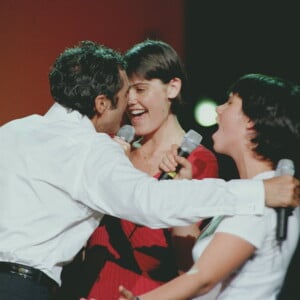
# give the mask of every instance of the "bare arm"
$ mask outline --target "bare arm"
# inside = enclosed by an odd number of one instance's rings
[[[215,285],[228,277],[233,272],[252,256],[255,250],[254,246],[242,239],[234,235],[225,233],[216,233],[216,235],[198,260],[191,269],[190,271],[159,287],[143,295],[139,296],[140,300],[154,300],[158,299],[163,300],[184,300],[191,297],[204,294],[211,290]],[[120,292],[121,296],[118,300],[134,300],[132,293],[121,287]]]

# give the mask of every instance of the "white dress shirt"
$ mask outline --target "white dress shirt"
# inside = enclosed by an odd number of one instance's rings
[[[40,269],[59,283],[62,266],[72,259],[98,225],[104,213],[154,228],[159,228],[186,225],[197,221],[203,217],[227,214],[263,214],[264,204],[264,192],[262,180],[234,180],[227,183],[221,179],[187,180],[174,181],[170,180],[159,181],[134,168],[121,147],[106,134],[96,132],[91,121],[76,111],[71,112],[55,103],[45,116],[33,115],[7,123],[0,128],[0,188],[1,192],[0,211],[0,261],[16,262]]]

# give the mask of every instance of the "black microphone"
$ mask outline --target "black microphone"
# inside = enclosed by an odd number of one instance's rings
[[[281,241],[285,240],[287,235],[288,221],[288,217],[292,214],[293,208],[287,208],[279,207],[281,208],[276,208],[277,215],[277,219],[276,236],[277,241]],[[289,159],[280,159],[277,165],[275,176],[288,175],[294,176],[295,170],[293,161]]]
[[[192,151],[198,146],[200,145],[202,138],[200,134],[195,131],[191,129],[184,135],[183,140],[181,145],[178,149],[178,154],[179,156],[187,158]],[[178,165],[175,172],[167,172],[169,173],[163,172],[158,178],[158,180],[172,179],[175,177],[181,166]]]
[[[135,130],[133,126],[126,124],[127,125],[123,125],[119,130],[116,135],[119,137],[120,137],[127,142],[130,143],[133,141],[135,134]]]

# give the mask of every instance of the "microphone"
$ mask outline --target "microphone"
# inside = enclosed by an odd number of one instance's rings
[[[192,151],[198,146],[200,145],[202,138],[200,134],[195,131],[191,129],[184,135],[183,140],[181,145],[178,149],[178,154],[179,156],[187,158]],[[178,165],[178,166],[175,172],[167,172],[169,173],[164,172],[158,177],[158,181],[159,180],[173,179],[176,175],[181,166]]]
[[[281,208],[276,208],[277,215],[277,219],[276,236],[277,241],[282,241],[286,239],[287,233],[288,222],[288,218],[291,214],[293,209],[291,208],[287,208],[279,207]],[[289,159],[280,159],[277,165],[276,172],[275,171],[276,176],[287,175],[289,175],[294,176],[295,170],[293,161]]]
[[[131,143],[133,141],[135,134],[135,130],[133,126],[126,124],[127,125],[123,125],[119,130],[116,135],[124,140],[129,143]]]

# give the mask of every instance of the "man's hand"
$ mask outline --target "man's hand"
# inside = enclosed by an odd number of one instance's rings
[[[265,197],[266,205],[270,207],[295,207],[300,205],[300,181],[297,179],[289,175],[282,175],[284,176],[279,176],[264,180],[263,179],[265,190]]]
[[[117,136],[114,136],[113,139],[115,141],[124,149],[125,154],[129,157],[129,156],[131,149],[131,145],[122,138]]]

